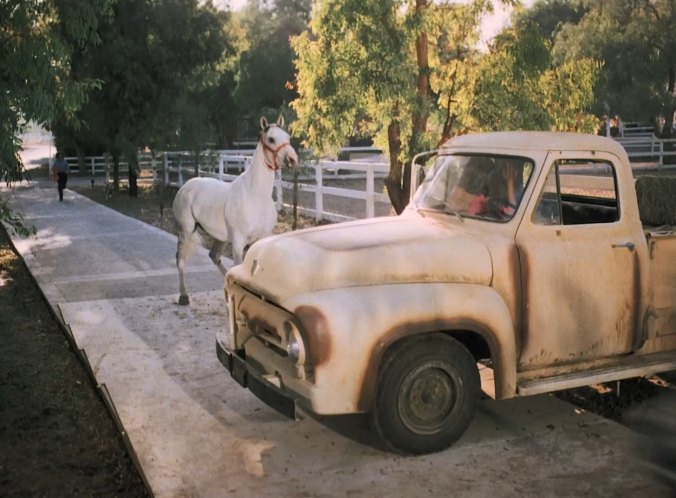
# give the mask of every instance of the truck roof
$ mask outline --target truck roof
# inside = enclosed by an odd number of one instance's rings
[[[612,139],[596,135],[579,133],[534,131],[508,131],[506,132],[494,132],[471,134],[456,136],[445,143],[441,148],[441,153],[450,152],[449,149],[459,147],[495,149],[509,149],[522,150],[526,149],[541,150],[585,150],[606,151],[621,157],[625,155],[625,151],[621,144]]]

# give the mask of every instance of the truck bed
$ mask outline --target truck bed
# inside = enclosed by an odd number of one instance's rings
[[[676,227],[663,227],[658,229],[646,229],[646,235],[650,257],[650,277],[653,292],[650,315],[647,321],[648,330],[647,341],[643,349],[649,351],[670,348],[676,348]]]

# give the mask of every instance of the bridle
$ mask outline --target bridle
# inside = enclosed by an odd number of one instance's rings
[[[290,146],[290,142],[285,142],[274,148],[267,144],[263,139],[265,133],[262,133],[259,140],[262,145],[264,150],[272,153],[273,161],[271,162],[268,161],[264,151],[263,157],[265,163],[269,170],[275,171],[279,170],[280,166],[278,162],[278,155],[279,151],[288,146]]]

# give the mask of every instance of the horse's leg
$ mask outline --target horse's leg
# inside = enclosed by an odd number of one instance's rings
[[[223,276],[227,273],[227,269],[222,262],[221,257],[224,245],[224,243],[220,241],[214,239],[209,255],[212,261],[217,265]]]
[[[187,241],[183,234],[179,234],[176,256],[176,261],[179,277],[179,298],[178,305],[189,305],[189,296],[188,296],[184,280],[184,272],[187,253]]]
[[[246,242],[245,238],[238,233],[232,233],[232,257],[234,265],[242,264]]]

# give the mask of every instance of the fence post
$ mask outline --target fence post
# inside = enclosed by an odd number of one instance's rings
[[[90,159],[91,172],[91,176],[94,176],[95,174],[95,160],[93,156]]]
[[[658,169],[659,171],[664,164],[664,142],[660,140],[659,143],[659,154]]]
[[[222,153],[220,153],[219,156],[218,175],[218,177],[219,181],[223,181],[224,167],[224,158]]]
[[[374,165],[369,163],[367,167],[366,184],[366,218],[374,218]]]
[[[183,181],[184,183],[183,176],[183,163],[182,158],[179,154],[178,169],[178,184],[179,188],[183,186]]]
[[[323,172],[321,160],[318,160],[315,164],[316,187],[315,194],[315,220],[320,222],[323,218]]]
[[[167,151],[163,152],[163,164],[164,184],[165,186],[169,185],[169,175],[168,160],[168,156]]]
[[[104,160],[105,176],[106,186],[108,187],[110,184],[110,175],[109,158],[109,154],[107,153],[105,154],[104,155]]]

